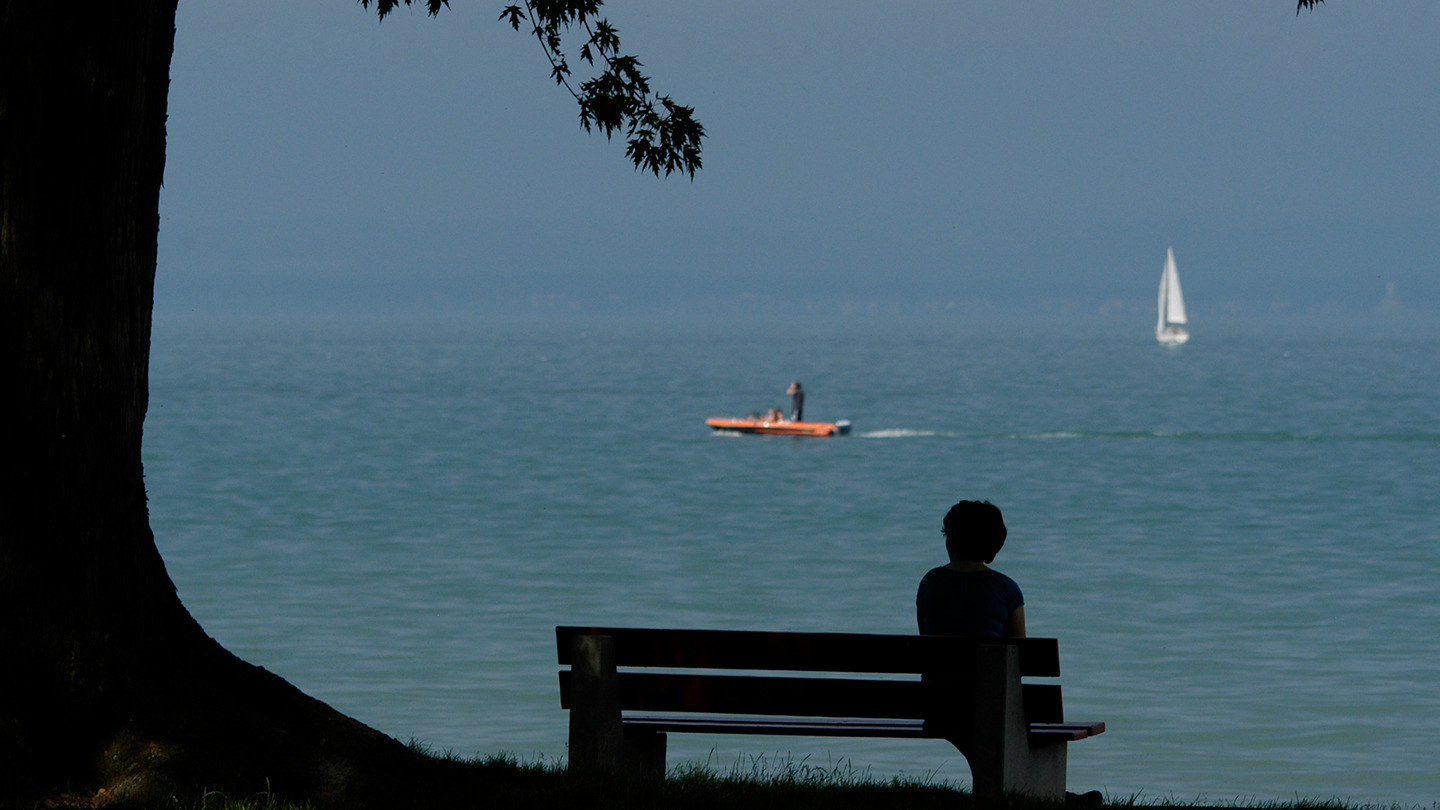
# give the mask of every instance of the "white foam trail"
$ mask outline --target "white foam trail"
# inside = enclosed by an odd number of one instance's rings
[[[934,431],[916,430],[895,428],[874,431],[870,431],[858,434],[862,438],[898,438],[921,437],[934,436],[938,434]]]

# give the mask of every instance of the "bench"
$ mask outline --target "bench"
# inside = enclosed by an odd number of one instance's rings
[[[572,768],[615,767],[664,772],[667,733],[704,733],[946,739],[962,750],[971,766],[975,794],[1017,792],[1045,798],[1064,799],[1067,743],[1103,733],[1104,722],[1065,723],[1059,685],[1022,683],[1022,677],[1059,677],[1058,645],[1055,639],[983,639],[937,636],[580,627],[559,626],[556,633],[562,706],[570,711],[569,756]]]

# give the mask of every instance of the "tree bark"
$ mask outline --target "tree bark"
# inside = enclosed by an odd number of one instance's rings
[[[206,635],[181,604],[149,530],[141,454],[165,138],[165,116],[177,0],[48,3],[43,0],[0,0],[0,391],[0,630],[0,807],[54,795],[87,802],[142,801],[204,787],[246,796],[263,791],[322,804],[400,805],[423,801],[440,765],[299,692],[278,677],[232,656]]]

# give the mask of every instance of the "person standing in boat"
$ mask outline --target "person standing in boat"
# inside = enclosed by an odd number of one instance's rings
[[[942,530],[950,563],[930,570],[922,579],[916,597],[918,626],[921,635],[946,635],[1024,638],[1026,633],[1023,594],[1012,578],[988,567],[1004,544],[1007,534],[1000,509],[987,501],[961,501],[953,506],[944,517]]]
[[[804,393],[800,381],[793,381],[785,393],[792,396],[791,421],[803,421]]]

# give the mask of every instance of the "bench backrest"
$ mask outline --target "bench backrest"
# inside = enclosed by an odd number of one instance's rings
[[[619,705],[623,710],[827,717],[920,719],[934,714],[939,692],[952,692],[954,683],[974,676],[978,650],[983,646],[1004,645],[1018,647],[1021,676],[1054,677],[1059,675],[1058,646],[1056,639],[1004,639],[937,636],[587,627],[556,627],[558,659],[562,667],[571,665],[571,638],[580,634],[612,637],[616,668],[682,670],[746,670],[762,674],[723,674],[699,672],[619,672]],[[1025,714],[1030,722],[1059,722],[1063,717],[1059,685],[1024,685]],[[562,706],[570,708],[570,672],[560,672]],[[926,675],[929,680],[833,676],[842,673],[850,675]],[[775,672],[828,673],[830,677],[770,674]]]

